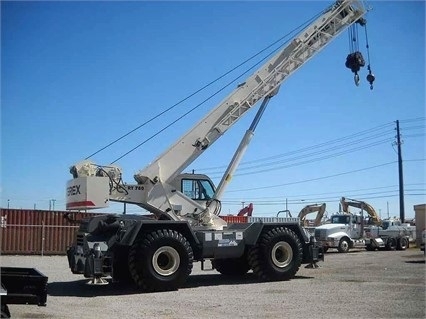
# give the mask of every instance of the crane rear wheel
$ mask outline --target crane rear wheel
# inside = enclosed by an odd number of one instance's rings
[[[300,267],[303,255],[302,246],[298,236],[290,229],[283,227],[276,227],[262,234],[254,247],[249,251],[249,264],[253,271],[260,279],[265,281],[286,280],[292,279],[295,275]]]

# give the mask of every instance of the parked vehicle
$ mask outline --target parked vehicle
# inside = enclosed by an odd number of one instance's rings
[[[315,237],[317,241],[321,242],[326,252],[330,248],[335,248],[342,253],[346,253],[352,248],[364,248],[370,251],[381,249],[395,250],[393,249],[405,250],[409,245],[409,231],[399,223],[391,221],[382,221],[372,206],[363,201],[351,200],[342,197],[341,201],[342,213],[332,215],[330,219],[330,223],[321,225],[315,228]],[[352,214],[349,210],[349,206],[361,208],[361,214]],[[368,216],[368,222],[364,215],[364,211]]]
[[[253,135],[256,127],[270,99],[277,94],[283,82],[344,30],[355,23],[366,24],[363,16],[366,12],[361,1],[348,0],[336,2],[241,84],[227,97],[185,134],[146,167],[134,175],[137,184],[123,183],[121,167],[113,165],[101,166],[89,161],[83,161],[72,166],[70,170],[73,177],[67,184],[67,209],[82,210],[107,207],[111,201],[138,205],[154,215],[155,219],[137,215],[99,215],[84,221],[80,226],[75,243],[67,251],[70,271],[92,279],[93,283],[105,284],[105,277],[111,276],[113,281],[132,281],[145,291],[157,291],[177,289],[184,284],[192,269],[194,261],[211,260],[214,268],[224,275],[243,275],[251,269],[262,281],[287,280],[295,276],[301,264],[313,265],[323,258],[322,249],[302,226],[297,218],[270,222],[262,221],[234,224],[228,224],[219,216],[221,211],[221,196],[232,177]],[[219,184],[216,188],[208,176],[200,174],[184,174],[183,171],[262,99],[261,105],[250,126],[240,143]]]

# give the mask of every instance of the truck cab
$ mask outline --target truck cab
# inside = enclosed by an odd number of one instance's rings
[[[362,216],[350,214],[336,214],[331,216],[330,223],[324,224],[315,228],[315,239],[322,243],[325,251],[331,248],[336,248],[340,252],[348,252],[350,248],[354,247],[363,236],[363,223]]]

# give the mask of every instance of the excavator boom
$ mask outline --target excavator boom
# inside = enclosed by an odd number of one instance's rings
[[[342,197],[340,202],[341,204],[342,211],[346,213],[350,213],[349,208],[349,207],[353,207],[361,209],[363,211],[367,212],[370,217],[371,222],[375,224],[375,225],[379,225],[381,224],[381,220],[379,216],[376,212],[374,208],[366,202]]]
[[[324,203],[320,205],[314,204],[305,206],[299,213],[298,217],[302,224],[308,227],[306,217],[309,213],[317,212],[313,227],[314,226],[319,226],[321,223],[323,217],[326,210],[326,204]]]

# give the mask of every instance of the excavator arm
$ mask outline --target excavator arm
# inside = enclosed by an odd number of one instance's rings
[[[298,217],[301,223],[305,226],[307,226],[306,223],[306,216],[311,213],[316,212],[317,212],[313,227],[314,226],[319,226],[326,210],[326,204],[324,203],[320,205],[314,204],[305,206],[299,213]]]
[[[380,225],[381,223],[381,219],[372,206],[367,203],[366,202],[352,199],[348,199],[344,197],[342,197],[340,202],[341,204],[342,211],[346,213],[350,213],[349,207],[353,207],[358,208],[366,212],[367,212],[370,217],[370,220],[376,225]]]

